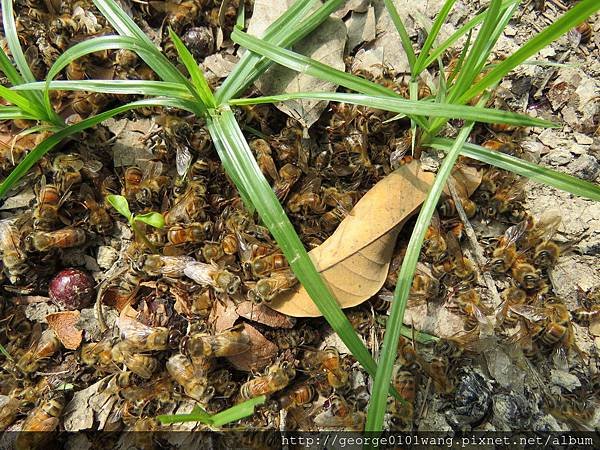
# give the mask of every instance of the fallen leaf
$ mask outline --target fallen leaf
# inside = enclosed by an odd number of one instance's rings
[[[376,37],[376,27],[375,10],[371,5],[366,12],[360,12],[353,11],[351,17],[346,22],[348,38],[347,48],[351,50],[353,49],[363,42],[372,42]]]
[[[236,369],[244,371],[260,371],[268,365],[279,350],[277,346],[267,339],[257,330],[245,322],[243,332],[249,336],[252,350],[233,356],[226,357],[229,361]]]
[[[600,336],[600,320],[595,320],[591,322],[589,326],[589,330],[590,334],[597,337],[598,336]]]
[[[340,19],[331,17],[326,20],[315,30],[293,47],[293,50],[332,67],[343,71],[345,66],[343,58],[346,41],[346,26]],[[335,91],[337,84],[317,79],[308,75],[294,71],[278,65],[274,65],[257,80],[256,85],[264,95],[298,92],[328,92]],[[272,1],[255,1],[253,14],[248,27],[248,33],[257,36],[261,36],[266,28],[291,6],[292,0],[273,2]],[[305,128],[309,128],[313,123],[317,121],[327,106],[328,101],[307,100],[301,99],[274,104],[278,109],[300,122]]]
[[[296,322],[296,320],[288,316],[269,308],[263,304],[256,304],[250,301],[245,301],[237,306],[236,311],[240,316],[252,321],[261,323],[274,328],[293,328]]]
[[[215,301],[213,308],[210,313],[208,322],[214,324],[215,333],[221,332],[232,327],[239,316],[236,311],[236,306],[234,302],[226,296],[225,296]]]
[[[80,317],[79,311],[64,311],[50,314],[46,317],[49,327],[54,331],[58,338],[62,343],[64,347],[70,350],[76,350],[81,344],[83,336],[83,331],[76,326]]]
[[[141,119],[136,121],[124,119],[109,119],[105,123],[114,136],[114,143],[112,147],[114,167],[130,166],[140,164],[153,158],[152,151],[148,150],[148,146],[144,145],[143,141],[154,125],[154,121],[150,119]]]
[[[422,171],[418,160],[401,167],[383,179],[367,192],[329,238],[323,244],[309,252],[311,259],[329,287],[342,308],[355,306],[365,301],[379,291],[386,278],[396,239],[404,223],[417,211],[424,200],[434,180],[434,174]],[[304,288],[299,285],[295,288],[281,293],[267,306],[284,314],[296,317],[316,317],[322,315]],[[455,173],[455,182],[458,192],[466,191],[469,196],[477,185],[476,171],[465,167]]]

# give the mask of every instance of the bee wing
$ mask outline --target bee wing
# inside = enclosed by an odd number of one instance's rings
[[[448,254],[452,257],[457,261],[462,261],[464,257],[458,240],[454,234],[450,231],[446,233],[445,239],[446,241]]]
[[[163,166],[162,162],[158,161],[147,161],[143,171],[142,180],[152,179],[153,178],[162,175],[163,170]]]
[[[136,320],[122,314],[117,320],[117,325],[120,330],[122,339],[131,341],[132,343],[136,343],[140,344],[147,337],[153,332],[153,328],[146,325]]]
[[[562,219],[559,212],[555,210],[552,210],[545,213],[544,214],[538,223],[537,227],[540,231],[541,237],[543,240],[547,240],[551,239],[558,229],[562,223]]]
[[[32,418],[32,420],[25,424],[23,428],[25,431],[25,426],[27,426],[26,431],[31,432],[47,432],[52,431],[58,426],[59,422],[59,418],[55,417],[47,417],[41,420],[36,420],[36,418]]]
[[[102,162],[93,159],[89,159],[84,162],[83,168],[92,173],[97,173],[101,170],[103,166]]]
[[[523,236],[525,233],[527,225],[527,221],[525,220],[510,227],[506,230],[504,234],[504,238],[506,242],[504,247],[507,247],[512,244],[516,244]]]
[[[538,307],[529,305],[513,305],[509,307],[512,312],[529,321],[534,323],[544,321],[548,317],[543,308]]]
[[[16,228],[14,225],[14,219],[5,219],[0,221],[0,246],[5,252],[6,250],[15,252],[20,256],[18,257],[24,258],[24,254],[21,249],[20,243],[20,239]]]
[[[187,172],[190,166],[192,160],[192,156],[189,148],[185,145],[178,145],[176,151],[176,169],[179,176],[184,176]]]

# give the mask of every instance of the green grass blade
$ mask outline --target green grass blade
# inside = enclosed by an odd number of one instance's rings
[[[11,103],[19,108],[24,112],[33,116],[40,121],[45,115],[45,110],[40,110],[39,105],[33,103],[23,95],[5,87],[0,85],[0,97]]]
[[[16,69],[3,50],[0,49],[0,69],[6,76],[10,82],[10,83],[14,85],[21,84],[25,82],[24,80]]]
[[[278,32],[271,31],[277,21],[268,28],[263,39],[276,45],[287,47],[291,46],[309,34],[318,26],[333,12],[338,9],[345,0],[329,0],[316,11],[311,14],[298,25],[298,20],[306,15],[309,11],[313,2],[302,3],[303,8],[294,12],[294,17],[290,19],[287,26],[281,26]],[[273,62],[254,53],[249,52],[244,55],[216,93],[217,103],[221,104],[229,100],[252,84]],[[298,2],[291,7],[294,8]],[[284,14],[288,13],[291,9]]]
[[[467,39],[458,59],[456,65],[453,69],[448,78],[448,84],[452,86],[458,74],[463,66],[465,59],[471,44],[472,33],[473,32],[469,31]]]
[[[193,85],[197,94],[204,104],[206,108],[216,108],[216,102],[210,87],[198,65],[189,51],[181,40],[171,28],[169,28],[169,35],[176,49],[181,60],[187,69],[191,77]]]
[[[365,432],[377,432],[381,431],[387,404],[387,391],[386,387],[390,382],[397,352],[398,341],[401,331],[404,314],[414,274],[425,234],[444,187],[459,154],[461,144],[465,142],[469,136],[473,123],[465,125],[457,137],[455,146],[449,151],[440,168],[434,182],[422,207],[410,239],[404,259],[399,273],[389,317],[387,322],[384,340],[369,404]]]
[[[150,106],[167,106],[185,109],[193,113],[195,106],[193,103],[169,98],[154,98],[156,99],[142,100],[125,105],[106,111],[60,130],[43,141],[37,146],[18,164],[4,181],[0,185],[0,198],[3,198],[6,194],[14,185],[19,180],[28,172],[30,168],[34,165],[47,153],[64,139],[87,128],[94,126],[109,118],[121,113],[138,108]]]
[[[483,22],[488,13],[487,8],[485,11],[479,14],[462,26],[450,36],[447,40],[431,51],[429,55],[423,64],[424,67],[428,67],[449,48],[455,43],[464,35],[470,31],[482,22]],[[512,5],[518,4],[521,0],[510,0],[502,2],[501,11]]]
[[[72,80],[64,81],[61,80],[48,83],[44,82],[28,83],[23,85],[15,86],[11,92],[26,90],[45,90],[47,87],[52,90],[85,91],[107,93],[173,97],[173,98],[186,100],[193,100],[194,98],[187,88],[183,84],[170,82],[146,80]]]
[[[463,103],[474,97],[486,89],[500,81],[503,77],[519,65],[534,55],[550,43],[586,19],[594,13],[600,10],[600,2],[597,0],[582,0],[553,23],[531,39],[514,53],[495,67],[481,80],[471,87],[463,94],[459,97],[459,102]]]
[[[236,421],[253,414],[256,406],[263,404],[266,400],[266,396],[262,396],[256,397],[234,406],[214,415],[209,414],[201,408],[197,407],[189,414],[160,415],[156,417],[163,425],[168,424],[187,422],[199,422],[216,427],[220,427],[226,424]]]
[[[411,328],[403,325],[401,331],[401,335],[412,340],[413,336],[416,342],[420,344],[427,344],[436,342],[440,340],[440,338]]]
[[[261,97],[237,99],[231,101],[231,105],[246,105],[264,103],[273,103],[297,99],[310,99],[336,101],[375,108],[408,115],[453,118],[458,118],[488,123],[504,123],[524,126],[557,127],[557,125],[545,120],[507,111],[471,106],[447,104],[440,104],[428,101],[418,101],[408,100],[400,97],[392,98],[379,95],[370,95],[343,93],[306,92],[308,93],[293,93]]]
[[[480,161],[518,174],[527,177],[536,182],[542,183],[571,193],[575,195],[587,198],[596,201],[600,201],[600,186],[567,174],[558,172],[501,152],[495,152],[477,145],[467,143],[462,146],[461,151],[463,155]],[[427,145],[440,150],[448,151],[453,145],[453,140],[442,138],[433,138],[431,143]]]
[[[408,33],[403,23],[401,18],[396,9],[392,0],[384,0],[385,6],[395,26],[400,37],[401,43],[406,54],[413,78],[415,78],[418,74],[415,70],[416,56]]]
[[[367,95],[377,95],[400,99],[402,98],[392,90],[367,80],[336,69],[307,57],[291,51],[276,46],[249,35],[239,30],[234,30],[231,36],[234,41],[252,51],[260,54],[292,70],[334,83]],[[416,117],[413,119],[425,128],[427,124],[420,118]]]
[[[304,247],[269,184],[264,177],[230,109],[225,108],[207,122],[207,126],[225,169],[238,188],[246,192],[254,202],[254,206],[263,222],[269,229],[288,261],[293,271],[330,325],[350,350],[353,355],[370,374],[375,374],[376,365],[368,350],[360,339],[314,266]]]
[[[436,16],[436,18],[417,59],[415,66],[415,72],[412,77],[414,77],[421,73],[426,68],[423,64],[426,60],[433,45],[439,34],[440,30],[450,11],[457,0],[446,0],[444,4]]]
[[[26,113],[22,109],[17,106],[0,106],[0,120],[13,120],[17,119],[36,120],[36,117]]]
[[[94,4],[103,15],[117,31],[121,35],[134,38],[138,41],[138,45],[146,51],[139,55],[163,80],[171,82],[182,83],[188,85],[189,82],[170,61],[166,58],[149,38],[135,23],[132,18],[127,15],[114,0],[93,0]]]

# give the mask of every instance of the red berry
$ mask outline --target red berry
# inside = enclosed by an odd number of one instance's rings
[[[50,299],[62,309],[67,310],[78,310],[90,305],[92,303],[94,292],[94,281],[89,275],[80,270],[72,268],[61,270],[51,281],[49,287],[49,293]]]

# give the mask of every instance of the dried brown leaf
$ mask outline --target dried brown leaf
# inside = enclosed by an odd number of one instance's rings
[[[238,305],[236,311],[240,316],[252,321],[261,323],[274,328],[293,328],[296,322],[296,320],[286,315],[280,313],[262,304],[256,304],[250,301],[245,301]]]
[[[365,301],[379,291],[386,278],[396,239],[404,223],[417,211],[424,200],[434,180],[434,174],[422,171],[418,160],[401,167],[376,184],[356,205],[349,215],[340,224],[334,233],[320,246],[308,253],[317,269],[322,275],[342,308],[353,307]],[[322,315],[302,285],[294,289],[284,292],[273,300],[268,306],[284,314],[296,317],[314,317]],[[455,181],[459,190],[471,194],[478,183],[475,171],[465,167],[455,172]]]
[[[251,347],[249,351],[233,356],[227,358],[236,369],[244,371],[260,371],[266,367],[276,355],[278,351],[278,347],[270,341],[265,338],[261,333],[249,324],[244,323],[244,333],[248,335],[250,339],[250,343]]]
[[[80,317],[79,311],[65,311],[49,314],[46,318],[49,326],[55,333],[65,348],[72,350],[76,350],[82,342],[83,334],[82,330],[76,327]]]
[[[209,316],[209,323],[215,324],[214,325],[215,332],[221,332],[232,327],[239,316],[236,311],[236,306],[234,302],[226,296],[216,301],[215,302],[212,310]]]

